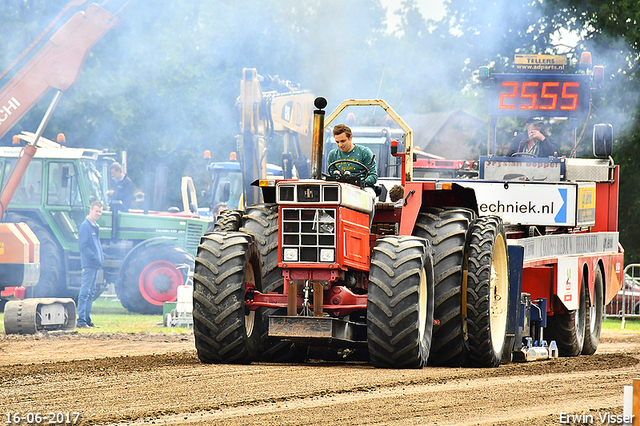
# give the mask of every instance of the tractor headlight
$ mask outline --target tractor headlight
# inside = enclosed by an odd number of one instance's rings
[[[326,249],[326,248],[320,250],[320,261],[323,262],[334,262],[335,260],[335,253],[334,249]]]
[[[283,261],[288,262],[294,262],[298,261],[298,249],[296,248],[285,248],[283,254]]]

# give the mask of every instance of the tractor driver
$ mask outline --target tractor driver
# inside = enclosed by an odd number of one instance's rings
[[[328,165],[341,160],[349,160],[356,161],[364,165],[368,168],[368,173],[364,179],[365,190],[375,198],[375,192],[374,188],[377,181],[377,167],[373,153],[368,147],[354,144],[352,132],[350,128],[343,124],[338,124],[333,129],[333,134],[337,147],[330,152],[328,156]],[[349,162],[337,163],[333,166],[339,169],[343,172],[349,171],[353,174],[367,172],[362,166]],[[330,175],[334,169],[327,171]]]

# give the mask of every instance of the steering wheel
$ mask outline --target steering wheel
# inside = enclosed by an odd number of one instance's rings
[[[364,179],[369,173],[369,168],[363,164],[355,160],[344,159],[333,162],[328,166],[328,172],[334,177],[338,180],[346,178],[346,172],[349,172],[351,178],[359,178]],[[341,163],[350,163],[360,166],[365,170],[360,172],[351,173],[351,171],[344,171],[335,165]],[[335,169],[332,173],[332,166]],[[338,172],[338,174],[335,173]]]
[[[515,157],[532,158],[536,158],[536,156],[530,153],[522,152],[516,152],[511,155],[511,157]]]

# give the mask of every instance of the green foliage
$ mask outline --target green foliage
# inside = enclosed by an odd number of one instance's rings
[[[622,322],[620,319],[614,318],[606,318],[602,324],[602,329],[611,332],[622,332],[620,333],[629,332],[633,332],[635,333],[640,332],[640,322],[636,319],[626,319],[624,328],[621,327]]]
[[[612,122],[616,134],[615,159],[621,170],[620,230],[628,261],[640,259],[640,244],[634,219],[638,195],[638,73],[640,4],[634,0],[609,1],[585,0],[446,0],[446,16],[438,22],[424,18],[416,0],[403,0],[397,13],[401,26],[391,33],[385,26],[385,10],[380,0],[311,0],[304,2],[285,0],[192,1],[150,2],[132,0],[121,14],[121,22],[92,48],[77,85],[65,93],[45,135],[53,139],[58,131],[66,133],[68,145],[128,152],[129,173],[139,189],[160,164],[169,171],[168,205],[178,204],[180,177],[184,174],[195,176],[199,192],[208,186],[202,153],[210,149],[213,161],[225,161],[236,148],[235,135],[239,133],[236,105],[242,68],[256,68],[261,75],[277,75],[328,99],[329,111],[345,98],[385,98],[401,115],[461,109],[487,119],[486,92],[478,81],[478,66],[489,66],[492,72],[510,72],[514,53],[567,53],[574,71],[582,51],[592,51],[595,64],[605,64],[605,85],[593,95],[592,120],[577,123],[578,130],[587,129],[577,153],[589,156],[591,124],[599,122]],[[6,66],[33,41],[69,0],[23,0],[0,4],[4,41],[0,49],[0,65]],[[12,131],[36,130],[50,94]],[[498,145],[506,146],[514,130],[523,130],[521,121],[504,119],[498,122]],[[566,123],[552,124],[548,130],[570,151],[571,135]],[[581,31],[581,38],[576,45],[566,46],[557,43],[558,31]],[[281,150],[279,141],[269,149],[269,161],[279,163]],[[10,143],[10,134],[1,142]]]

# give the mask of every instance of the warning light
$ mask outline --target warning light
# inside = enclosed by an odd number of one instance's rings
[[[602,84],[604,81],[604,67],[602,66],[594,66],[593,69],[593,86],[596,88],[600,88]]]
[[[349,113],[347,116],[346,123],[347,125],[352,126],[356,124],[356,118],[354,114],[353,113]]]
[[[584,51],[586,52],[582,52],[580,59],[580,66],[585,69],[590,68],[592,64],[592,59],[591,54],[592,53]]]
[[[489,77],[489,68],[485,66],[481,66],[483,67],[479,67],[479,77],[480,81],[484,81],[488,79]]]
[[[12,139],[12,144],[15,145],[19,145],[21,144],[20,139],[21,138],[17,135],[14,135]]]
[[[63,133],[59,133],[57,136],[57,142],[61,144],[65,144],[66,142],[66,138],[64,134]]]
[[[204,153],[204,159],[211,159],[211,154],[210,150],[205,150]]]
[[[237,156],[236,152],[232,152],[231,151],[229,160],[232,161],[237,161]]]

